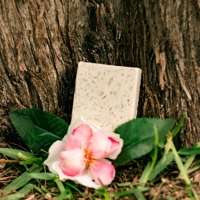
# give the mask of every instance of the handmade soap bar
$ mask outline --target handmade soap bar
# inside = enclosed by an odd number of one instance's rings
[[[141,77],[141,69],[128,67],[116,66],[100,64],[83,62],[79,62],[76,80],[74,99],[73,105],[72,118],[72,122],[81,115],[87,120],[92,122],[106,130],[112,131],[119,125],[132,119],[136,117],[139,94],[140,83]]]

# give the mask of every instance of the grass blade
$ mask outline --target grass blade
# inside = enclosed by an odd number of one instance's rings
[[[61,181],[58,179],[55,180],[55,181],[61,193],[65,191],[65,188],[62,182],[63,181]]]
[[[177,151],[172,140],[170,138],[171,142],[171,149],[174,154],[174,158],[179,169],[181,174],[183,177],[185,181],[186,185],[186,189],[188,189],[188,193],[191,199],[198,199],[198,196],[193,188],[192,188],[189,177],[188,176],[187,172],[185,168]]]
[[[20,155],[22,155],[27,158],[35,158],[35,155],[29,152],[28,152],[21,150],[16,149],[4,148],[0,148],[0,153],[2,153],[4,155],[16,160],[21,159],[22,159]]]
[[[14,180],[8,185],[4,188],[3,192],[5,193],[3,194],[6,194],[12,191],[14,191],[20,188],[21,187],[22,187],[29,182],[32,178],[29,174],[31,173],[29,172],[39,172],[44,168],[41,166],[32,166],[29,170],[29,171],[24,172],[24,173]]]
[[[32,184],[28,184],[26,185],[20,190],[16,193],[11,195],[9,195],[6,197],[1,197],[1,200],[19,200],[21,199],[26,195],[32,190],[34,186]]]
[[[177,152],[181,155],[195,155],[200,154],[200,147],[192,147],[190,148],[182,148]]]
[[[158,151],[158,144],[159,140],[158,135],[158,131],[155,125],[154,124],[155,139],[154,148],[151,154],[150,153],[152,160],[152,162],[148,162],[147,166],[145,168],[139,181],[139,183],[142,185],[140,186],[144,186],[148,180],[151,172],[152,172],[153,169],[155,165],[157,159]]]
[[[142,195],[143,197],[142,192],[148,191],[146,190],[150,190],[149,189],[148,187],[141,187],[139,190],[138,188],[125,191],[122,191],[114,193],[113,197],[120,197],[129,195],[134,194],[135,196],[135,192],[137,196],[137,192],[140,197]]]
[[[65,186],[66,184],[69,188],[70,187],[79,193],[81,196],[85,197],[85,195],[74,185],[69,182],[65,182]]]
[[[186,115],[183,115],[179,121],[177,125],[172,132],[172,138],[174,138],[180,130],[183,124],[186,117]]]
[[[65,190],[60,193],[60,195],[55,199],[58,200],[62,200],[67,199],[74,200],[73,195],[70,189],[68,188],[65,189]]]
[[[170,152],[164,157],[162,157],[156,165],[152,172],[151,173],[148,180],[151,181],[155,179],[157,175],[167,167],[174,159],[174,154],[171,152]]]
[[[58,176],[52,173],[30,173],[29,176],[35,179],[50,180],[54,180],[58,178]]]
[[[141,188],[136,188],[134,192],[134,194],[138,200],[145,200],[144,195],[142,193]]]

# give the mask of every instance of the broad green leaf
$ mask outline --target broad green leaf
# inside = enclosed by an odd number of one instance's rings
[[[177,152],[181,155],[195,155],[200,154],[200,147],[192,147],[190,148],[182,148]]]
[[[5,187],[3,191],[5,195],[6,194],[10,192],[13,191],[14,191],[22,187],[28,183],[32,178],[33,177],[29,176],[29,173],[35,172],[39,172],[44,168],[41,166],[32,166],[29,170],[25,172],[17,178],[10,183],[10,184]]]
[[[41,149],[48,151],[49,147],[51,146],[51,144],[57,140],[61,140],[66,134],[67,133],[68,125],[65,121],[54,115],[46,111],[44,111],[37,109],[21,109],[19,110],[15,110],[10,112],[9,115],[12,122],[18,133],[23,140],[29,148],[33,150],[33,152],[37,153],[41,153]]]
[[[164,139],[160,141],[158,145],[160,148],[164,148],[167,142],[167,139],[165,137]]]
[[[120,136],[124,141],[124,145],[122,150],[120,154],[117,159],[112,162],[117,165],[122,165],[136,158],[138,158],[150,152],[153,148],[155,139],[154,126],[154,124],[157,128],[159,135],[159,141],[164,138],[167,133],[171,130],[174,125],[175,121],[170,119],[145,118],[138,118],[130,121],[116,128],[115,132],[119,134],[120,134]]]
[[[29,176],[35,179],[50,180],[54,180],[58,178],[58,176],[52,173],[30,173]]]
[[[174,154],[172,152],[168,152],[168,154],[164,157],[161,158],[156,165],[153,170],[150,174],[149,178],[147,179],[150,181],[154,180],[158,174],[166,168],[174,159]]]
[[[21,154],[27,158],[34,158],[35,156],[34,154],[21,150],[16,149],[4,148],[0,148],[0,153],[1,153],[6,156],[10,157],[10,158],[18,160],[18,159],[22,159],[21,155],[20,157]]]

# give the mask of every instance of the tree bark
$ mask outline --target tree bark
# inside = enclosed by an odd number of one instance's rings
[[[1,0],[0,5],[0,95],[0,133],[6,137],[7,141],[12,141],[15,132],[11,127],[8,117],[8,112],[14,109],[25,107],[33,107],[47,110],[63,117],[69,122],[72,108],[75,78],[78,61],[86,61],[105,64],[120,65],[141,68],[143,72],[138,112],[138,117],[154,117],[179,119],[182,114],[187,114],[187,119],[177,140],[184,146],[190,146],[200,139],[199,133],[200,129],[199,121],[200,117],[198,109],[200,102],[199,96],[200,92],[200,60],[198,56],[200,48],[200,22],[199,17],[200,5],[199,1],[172,1],[118,0],[15,0]]]

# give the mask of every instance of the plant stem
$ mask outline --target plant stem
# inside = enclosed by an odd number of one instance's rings
[[[171,137],[170,136],[169,141],[171,141],[171,149],[174,154],[174,158],[177,165],[180,171],[180,172],[184,179],[186,184],[186,188],[188,189],[188,193],[191,199],[195,199],[198,200],[198,197],[194,189],[192,188],[191,183],[188,176],[187,172],[185,168],[177,151],[175,147]]]
[[[18,163],[22,161],[20,160],[12,160],[0,159],[0,163]]]

